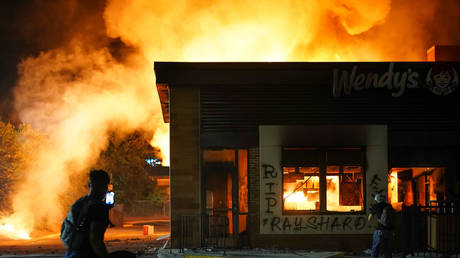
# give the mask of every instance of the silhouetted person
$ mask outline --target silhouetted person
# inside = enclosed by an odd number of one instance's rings
[[[61,229],[61,238],[68,248],[65,258],[77,258],[86,257],[91,258],[95,257],[104,258],[109,258],[108,253],[104,241],[104,235],[109,223],[109,219],[108,214],[110,206],[106,205],[104,201],[107,192],[110,179],[109,175],[103,170],[92,170],[89,175],[89,191],[88,195],[82,197],[72,205],[67,217],[63,224],[63,229]],[[66,230],[71,233],[66,234]],[[63,238],[64,235],[67,239]]]
[[[373,240],[371,254],[372,258],[377,258],[379,255],[379,249],[382,248],[384,249],[384,256],[387,258],[391,258],[392,256],[393,241],[394,235],[394,210],[392,206],[385,201],[385,196],[381,194],[376,194],[375,198],[376,204],[372,205],[368,219],[371,220],[375,216],[377,219],[377,227],[373,234]]]

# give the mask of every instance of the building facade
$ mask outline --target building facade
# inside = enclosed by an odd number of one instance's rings
[[[436,203],[445,203],[455,199],[455,188],[459,178],[459,103],[458,75],[460,63],[454,62],[290,63],[161,63],[155,63],[157,87],[165,121],[170,123],[170,149],[171,247],[202,246],[208,239],[211,228],[220,226],[220,231],[213,231],[225,237],[225,246],[271,247],[334,250],[368,249],[375,222],[366,221],[375,193],[383,193],[398,211],[403,206],[417,205],[426,206]]]

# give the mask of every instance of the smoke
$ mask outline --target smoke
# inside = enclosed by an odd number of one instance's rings
[[[116,130],[120,132],[128,132],[138,128],[154,129],[161,126],[161,112],[156,104],[155,89],[152,85],[153,71],[144,67],[151,67],[147,61],[135,55],[122,64],[113,59],[107,49],[87,51],[82,48],[79,42],[73,42],[69,47],[50,51],[42,54],[35,58],[28,58],[19,65],[20,79],[15,91],[16,99],[15,103],[21,119],[49,136],[50,146],[43,146],[34,164],[26,172],[26,180],[21,184],[18,192],[13,199],[15,213],[32,215],[28,221],[40,220],[44,218],[51,222],[59,221],[62,217],[59,196],[65,192],[69,184],[82,182],[69,182],[69,177],[74,173],[81,173],[89,168],[96,160],[100,152],[106,147],[108,130]],[[56,205],[43,205],[44,203]]]
[[[39,224],[58,225],[64,213],[59,204],[59,199],[74,182],[69,181],[87,170],[106,146],[108,130],[127,132],[140,128],[157,131],[151,143],[160,145],[164,153],[168,152],[167,126],[162,122],[160,106],[154,83],[155,78],[152,65],[154,61],[382,61],[418,61],[425,60],[425,50],[434,43],[459,44],[459,37],[454,24],[459,24],[459,9],[455,1],[409,1],[335,0],[315,1],[293,0],[280,1],[262,0],[258,1],[242,0],[228,1],[204,0],[200,1],[184,0],[146,0],[68,1],[61,0],[46,4],[25,26],[24,33],[33,39],[44,51],[38,55],[27,58],[19,64],[20,78],[15,90],[15,108],[20,119],[49,136],[50,144],[41,148],[33,163],[24,173],[25,178],[14,198],[14,215],[29,232]],[[36,32],[49,27],[42,36]]]
[[[37,152],[29,158],[21,180],[12,196],[13,212],[10,216],[1,218],[1,232],[11,237],[25,238],[34,229],[56,230],[62,220],[65,211],[69,207],[62,207],[62,201],[79,185],[84,184],[82,175],[95,163],[101,151],[105,149],[107,142],[107,132],[115,130],[118,134],[127,133],[139,129],[156,132],[152,140],[154,142],[168,134],[167,125],[163,123],[158,97],[155,89],[152,62],[146,59],[133,48],[127,46],[117,39],[110,39],[102,34],[105,30],[102,20],[102,10],[98,13],[91,1],[58,1],[37,6],[43,12],[56,12],[56,18],[39,12],[31,17],[38,22],[25,22],[24,27],[24,35],[34,35],[36,30],[42,31],[46,37],[30,40],[46,50],[25,59],[18,65],[19,79],[14,91],[14,106],[20,121],[31,124],[34,129],[47,136],[49,143],[40,145]],[[166,153],[167,146],[158,146]],[[59,29],[59,21],[63,27]],[[74,200],[79,196],[71,196]]]

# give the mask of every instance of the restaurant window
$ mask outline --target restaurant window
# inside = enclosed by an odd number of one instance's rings
[[[326,212],[324,211],[337,212],[353,212],[362,211],[364,203],[363,198],[364,189],[363,152],[362,148],[330,148],[326,149],[304,148],[295,148],[287,147],[283,149],[282,165],[283,175],[283,211],[289,213],[295,213],[313,211]]]
[[[388,202],[392,204],[397,210],[401,210],[403,204],[406,206],[416,205],[417,206],[433,206],[442,205],[446,198],[446,190],[445,169],[441,167],[395,167],[390,170],[388,181]]]

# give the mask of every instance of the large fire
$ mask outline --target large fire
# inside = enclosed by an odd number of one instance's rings
[[[289,183],[285,184],[285,190],[283,195],[284,201],[284,208],[287,210],[319,210],[319,176],[309,176],[296,181],[295,183]]]
[[[285,187],[283,196],[284,202],[284,210],[319,210],[320,197],[319,182],[319,176],[306,176],[292,183],[285,183],[284,186]],[[327,209],[329,211],[358,211],[362,210],[362,205],[342,205],[340,201],[340,183],[339,176],[326,176],[327,188],[326,187]]]
[[[9,238],[14,239],[31,239],[29,233],[25,228],[21,221],[12,221],[14,220],[7,218],[5,218],[0,220],[0,230],[1,234]]]
[[[25,177],[12,197],[14,213],[0,220],[0,234],[17,238],[27,238],[29,233],[39,226],[57,229],[67,208],[59,205],[59,197],[66,193],[69,185],[83,182],[69,182],[70,177],[86,171],[106,145],[108,130],[115,128],[121,132],[129,132],[138,128],[143,128],[155,131],[151,143],[162,150],[163,164],[169,164],[168,126],[162,122],[159,101],[155,90],[152,63],[157,60],[188,61],[344,61],[423,60],[425,46],[416,39],[425,31],[417,28],[418,23],[393,23],[388,27],[383,26],[391,8],[391,0],[376,1],[370,0],[351,1],[339,0],[313,1],[230,1],[108,0],[103,14],[106,37],[119,38],[121,43],[136,51],[126,52],[123,59],[115,58],[109,47],[91,37],[92,20],[80,25],[72,40],[60,47],[23,60],[19,66],[20,79],[15,90],[15,106],[21,120],[49,136],[51,144],[34,157],[34,164],[24,171]],[[286,199],[287,206],[294,199],[306,200],[305,209],[316,209],[313,196],[317,196],[313,189],[305,197],[297,192]],[[338,197],[328,197],[328,207],[338,202]],[[386,34],[393,37],[394,44],[390,44],[385,39]],[[399,49],[398,40],[410,46]],[[337,191],[327,191],[328,196],[338,196]],[[335,185],[336,178],[327,178]],[[396,12],[396,18],[405,19]]]

